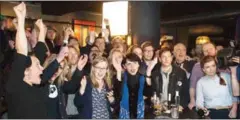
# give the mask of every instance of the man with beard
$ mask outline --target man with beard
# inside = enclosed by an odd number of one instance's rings
[[[146,116],[144,112],[146,112],[145,107],[144,96],[148,96],[146,92],[145,93],[146,89],[150,89],[149,85],[149,81],[146,81],[145,76],[140,74],[139,72],[139,68],[141,61],[139,57],[135,54],[131,53],[126,55],[126,57],[123,61],[123,65],[125,69],[125,70],[122,77],[122,67],[120,62],[114,60],[113,63],[114,66],[117,71],[117,75],[116,79],[113,80],[113,84],[114,96],[116,101],[116,105],[114,109],[116,111],[116,115],[118,115],[120,119],[130,119],[137,118],[142,119]]]

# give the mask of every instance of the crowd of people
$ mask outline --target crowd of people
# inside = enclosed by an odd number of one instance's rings
[[[2,118],[17,119],[25,119],[29,118],[42,119],[48,118],[53,119],[109,119],[113,118],[120,119],[134,119],[154,118],[152,98],[154,94],[161,96],[161,100],[174,103],[176,94],[180,95],[180,107],[183,112],[190,111],[204,110],[206,116],[212,119],[218,119],[239,118],[239,80],[240,75],[238,72],[239,66],[232,66],[226,69],[219,69],[216,57],[217,51],[216,47],[213,43],[209,42],[202,45],[202,55],[200,59],[193,59],[187,55],[187,47],[182,43],[174,44],[168,41],[161,41],[159,48],[155,48],[151,41],[146,41],[140,45],[127,46],[123,38],[119,37],[112,37],[110,33],[110,29],[108,20],[104,20],[107,29],[103,29],[96,37],[94,31],[90,31],[89,37],[87,37],[87,45],[83,47],[79,45],[78,39],[74,37],[74,33],[71,27],[63,27],[63,37],[61,37],[62,44],[56,44],[56,38],[57,30],[52,26],[46,26],[41,18],[34,23],[36,27],[32,30],[25,29],[26,6],[23,2],[13,8],[17,16],[13,21],[16,31],[12,34],[6,34],[4,21],[1,24],[0,36],[1,48],[0,52],[3,59],[1,63],[0,91],[1,99],[0,110]],[[240,56],[234,56],[233,61],[240,64]]]

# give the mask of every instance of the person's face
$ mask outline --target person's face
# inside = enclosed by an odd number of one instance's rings
[[[150,61],[148,60],[152,60],[154,54],[154,50],[152,46],[147,46],[149,47],[145,47],[143,50],[143,57],[144,59]]]
[[[30,28],[26,28],[28,29],[25,29],[26,36],[29,42],[31,39],[31,32]]]
[[[142,61],[143,54],[141,49],[140,48],[136,48],[133,50],[133,54],[134,52]]]
[[[112,58],[116,58],[114,59],[119,63],[121,63],[123,59],[123,57],[122,53],[118,52],[114,52]]]
[[[96,38],[95,45],[101,50],[99,51],[104,51],[105,49],[105,43],[104,39],[100,38],[98,38],[97,40]]]
[[[50,40],[54,40],[56,36],[56,32],[53,30],[47,30],[47,38]]]
[[[178,44],[178,45],[174,47],[174,52],[173,52],[176,59],[176,61],[181,62],[183,62],[185,60],[186,56],[186,47],[184,45],[180,44]]]
[[[62,72],[64,68],[65,63],[62,61],[60,64],[59,68],[58,69],[52,77],[51,80],[55,80]]]
[[[89,55],[90,62],[91,62],[98,56],[102,55],[100,51],[97,47],[92,47]]]
[[[138,72],[140,64],[139,66],[139,63],[136,61],[132,61],[126,60],[125,67],[127,71],[130,75],[136,75],[137,71]]]
[[[122,40],[120,39],[115,39],[112,43],[113,46],[117,44],[121,44],[122,42]]]
[[[216,54],[216,50],[214,45],[210,44],[205,44],[201,47],[203,47],[203,52],[204,56],[215,56]]]
[[[6,19],[2,21],[1,25],[1,29],[3,29],[7,27],[7,20]]]
[[[30,83],[35,84],[40,84],[41,80],[40,76],[43,72],[43,67],[41,66],[39,61],[36,57],[32,56],[31,58],[32,64],[27,70],[26,68],[27,74],[28,74]]]
[[[104,61],[98,63],[94,66],[93,67],[94,72],[93,70],[94,77],[98,80],[102,80],[106,75],[108,67],[108,64]]]
[[[77,64],[78,58],[79,57],[77,51],[73,48],[69,48],[68,59],[69,63],[72,65],[73,65]]]
[[[205,63],[203,69],[203,70],[206,75],[213,76],[217,73],[216,72],[217,69],[215,61],[212,61]]]
[[[168,67],[169,66],[172,64],[173,57],[171,53],[169,52],[171,51],[165,51],[167,52],[163,52],[159,59],[161,62],[162,66]]]
[[[124,53],[124,49],[123,45],[121,45],[119,44],[116,48],[117,50],[123,53]]]

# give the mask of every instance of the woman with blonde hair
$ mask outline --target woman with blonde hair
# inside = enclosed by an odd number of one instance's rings
[[[47,111],[50,118],[54,119],[58,119],[67,118],[66,111],[66,100],[67,100],[64,92],[62,89],[62,87],[65,81],[67,81],[66,76],[68,69],[68,67],[66,59],[64,59],[61,63],[60,61],[60,65],[58,69],[48,82],[47,85],[44,86],[47,93],[46,99],[47,109],[48,107]],[[52,64],[49,63],[51,63],[55,60],[57,56],[56,54],[53,54],[47,58],[43,66],[46,68]]]
[[[90,77],[86,77],[82,75],[84,74],[80,74],[80,80],[81,78],[80,84],[80,88],[76,95],[74,102],[76,107],[78,108],[79,116],[80,118],[89,119],[107,119],[111,118],[111,114],[110,105],[114,102],[113,91],[111,91],[112,87],[110,80],[107,74],[109,70],[108,60],[104,57],[98,56],[93,61],[91,68],[91,72],[89,76]],[[87,57],[88,56],[83,56],[85,57],[80,58],[78,65],[77,71],[80,73],[83,71],[83,67],[86,65]]]
[[[109,74],[109,78],[111,78],[116,75],[116,70],[113,65],[113,60],[120,62],[122,61],[124,56],[122,52],[117,49],[112,49],[110,52],[108,59],[109,67],[109,71],[110,69]]]
[[[66,93],[68,93],[67,97],[66,110],[67,114],[69,119],[73,119],[77,118],[78,114],[77,108],[75,107],[74,102],[73,103],[75,96],[75,92],[76,94],[78,87],[79,89],[79,85],[72,80],[75,79],[75,75],[78,75],[73,72],[76,71],[77,65],[78,60],[80,55],[80,51],[78,47],[71,45],[68,46],[69,50],[69,53],[67,58],[68,62],[69,69],[68,69],[66,77],[68,81],[69,82],[65,82],[65,84],[63,86],[63,91]],[[73,86],[74,84],[74,88]]]

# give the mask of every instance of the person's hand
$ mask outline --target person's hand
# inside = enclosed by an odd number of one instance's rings
[[[103,33],[105,40],[107,38],[108,39],[110,33],[108,29],[102,29],[102,33]]]
[[[240,57],[236,56],[232,58],[232,61],[237,63],[240,64]]]
[[[38,19],[35,23],[37,27],[41,30],[44,30],[45,28],[45,26],[42,20],[43,19]]]
[[[88,56],[86,55],[84,55],[80,57],[78,63],[78,68],[80,71],[84,68],[87,63],[88,59]]]
[[[228,116],[230,117],[228,118],[236,118],[237,116],[237,110],[235,109],[231,109],[231,111],[230,111]]]
[[[74,36],[74,33],[71,27],[69,25],[68,27],[64,29],[64,40],[68,40],[69,38],[69,36]]]
[[[185,60],[189,61],[193,60],[190,56],[186,56]]]
[[[20,20],[24,20],[26,16],[26,6],[24,2],[23,2],[18,5],[14,7],[13,8],[16,15],[19,21]]]
[[[195,105],[195,102],[190,102],[188,105],[188,107],[191,111]]]
[[[11,49],[14,49],[15,47],[15,42],[13,40],[9,40],[8,42]]]
[[[89,34],[89,43],[92,44],[94,43],[95,39],[95,33],[96,35],[95,31],[90,31]]]
[[[115,99],[114,100],[113,91],[111,91],[107,93],[107,97],[110,103],[113,103]]]
[[[109,21],[106,17],[104,20],[104,24],[107,25],[109,25]]]
[[[86,76],[83,76],[83,77],[80,83],[81,85],[80,89],[79,90],[80,94],[83,95],[86,87],[87,81]]]
[[[39,28],[40,32],[39,33],[38,40],[42,42],[45,42],[45,38],[47,33],[47,28],[45,24],[43,23],[42,19],[38,19],[35,23],[38,28]]]
[[[69,47],[62,47],[56,59],[57,59],[58,63],[59,63],[67,56],[68,56],[69,49],[67,48]]]
[[[147,70],[149,72],[153,71],[152,70],[158,62],[158,58],[156,56],[149,64]]]

